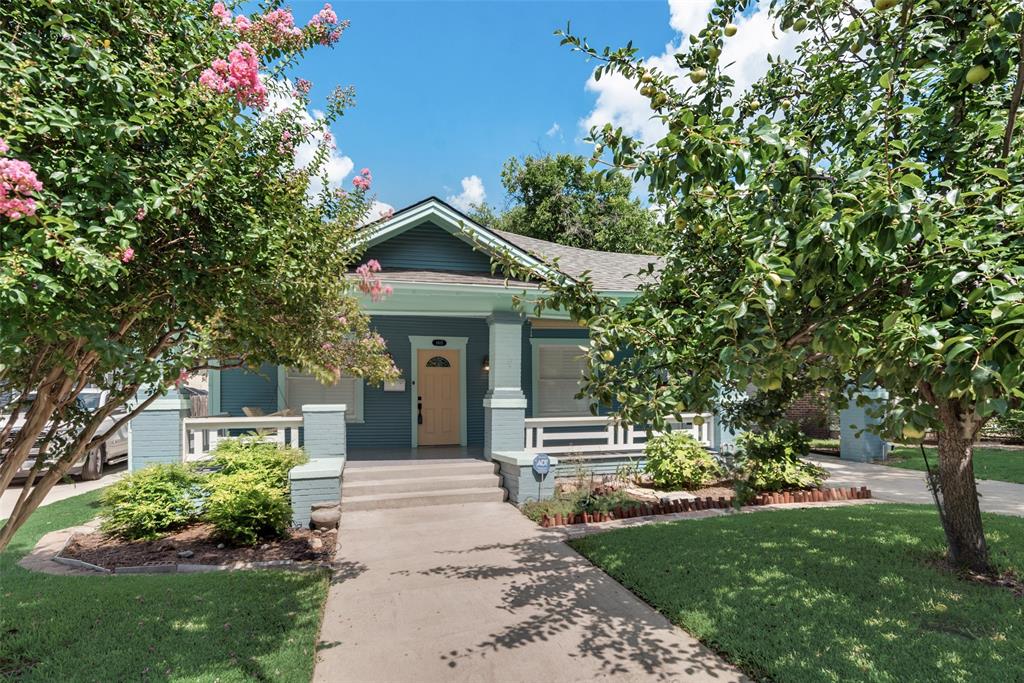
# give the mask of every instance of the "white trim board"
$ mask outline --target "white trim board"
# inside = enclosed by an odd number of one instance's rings
[[[468,443],[467,412],[468,401],[467,390],[467,355],[468,337],[458,337],[439,335],[409,335],[411,351],[410,372],[410,396],[411,448],[418,448],[418,436],[417,405],[418,389],[417,385],[418,375],[418,350],[434,349],[454,350],[459,352],[460,425],[460,446],[466,447]],[[432,344],[434,339],[441,339],[447,342],[444,347],[437,347]]]

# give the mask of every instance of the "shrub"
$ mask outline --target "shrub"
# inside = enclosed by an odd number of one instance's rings
[[[218,534],[231,543],[246,545],[253,545],[261,540],[282,535],[291,523],[292,511],[286,488],[274,485],[267,480],[266,471],[242,471],[229,473],[221,472],[210,475],[207,485],[209,492],[203,518],[214,526]]]
[[[754,492],[777,491],[796,488],[810,488],[819,486],[827,476],[827,471],[800,459],[810,453],[810,441],[793,423],[784,422],[773,428],[759,432],[746,432],[737,437],[737,490],[742,501],[748,499]]]
[[[645,450],[645,470],[652,478],[653,483],[660,488],[687,489],[697,488],[715,482],[723,476],[724,472],[722,468],[710,452],[689,435],[682,432],[670,432],[648,439]]]
[[[627,509],[641,505],[622,491],[594,493],[583,490],[578,490],[571,493],[562,494],[551,499],[539,501],[528,501],[521,506],[522,513],[533,521],[540,522],[545,514],[553,518],[557,513],[565,516],[577,514],[584,512],[610,512],[619,507]]]
[[[126,476],[109,487],[101,497],[102,531],[129,540],[156,538],[195,520],[200,510],[202,493],[201,478],[182,465],[174,464],[154,465]]]
[[[301,449],[283,447],[275,443],[263,441],[255,437],[241,437],[220,442],[204,466],[211,467],[220,474],[229,475],[241,472],[248,472],[257,475],[266,483],[272,486],[287,489],[289,484],[288,473],[290,469],[307,461],[307,457]]]

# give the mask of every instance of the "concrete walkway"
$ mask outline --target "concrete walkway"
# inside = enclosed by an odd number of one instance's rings
[[[314,681],[406,682],[497,681],[744,681],[740,673],[563,544],[563,532],[538,528],[508,503],[467,504],[344,513],[339,534],[338,570],[331,587],[317,649]]]
[[[91,491],[108,486],[124,476],[126,472],[126,465],[122,464],[105,471],[100,479],[89,481],[80,481],[76,479],[69,482],[56,484],[47,495],[41,504],[42,506]],[[20,483],[17,483],[0,494],[0,519],[5,519],[9,517],[19,496],[22,489]]]
[[[830,471],[830,477],[826,482],[826,486],[867,486],[871,489],[873,497],[880,500],[909,503],[933,504],[933,498],[925,483],[925,473],[888,466],[846,461],[835,458],[807,458]],[[982,511],[1019,516],[1024,516],[1024,485],[990,480],[978,480],[978,486]]]

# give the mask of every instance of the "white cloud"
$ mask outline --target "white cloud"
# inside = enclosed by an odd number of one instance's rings
[[[351,158],[340,153],[335,146],[331,145],[328,156],[321,171],[326,174],[328,187],[340,187],[341,183],[353,171],[354,163]],[[269,87],[268,105],[264,111],[264,115],[271,115],[295,107],[298,99],[291,94],[291,83],[285,80],[285,88]],[[316,131],[313,135],[295,147],[295,164],[297,168],[305,168],[312,162],[316,155],[318,147],[324,143],[326,131]],[[314,109],[312,114],[303,108],[299,118],[303,124],[310,125],[324,118],[324,112]],[[309,191],[311,196],[318,194],[324,185],[320,178],[311,178]]]
[[[734,93],[741,93],[768,70],[767,54],[792,56],[801,36],[795,31],[773,33],[766,2],[761,2],[750,16],[740,16],[735,19],[738,31],[736,36],[724,39],[723,52],[718,62],[723,65],[732,64],[725,70],[736,82]],[[593,110],[579,122],[585,133],[592,127],[609,123],[648,142],[654,142],[665,134],[664,126],[660,121],[652,120],[649,100],[638,93],[635,84],[617,75],[606,75],[598,82],[591,75],[585,86],[587,90],[596,93],[597,99]],[[684,42],[689,34],[698,32],[706,25],[707,15],[714,4],[713,0],[668,0],[670,14],[669,25],[680,34],[678,41],[667,44],[663,52],[644,59],[645,65],[685,79],[685,73],[675,62],[674,55],[689,46]]]
[[[558,122],[554,122],[550,128],[546,132],[546,136],[553,137],[560,134],[561,128]]]
[[[462,178],[461,182],[462,192],[457,195],[449,195],[446,200],[456,208],[462,211],[469,211],[473,206],[481,204],[486,200],[486,194],[483,182],[477,175],[472,175]]]

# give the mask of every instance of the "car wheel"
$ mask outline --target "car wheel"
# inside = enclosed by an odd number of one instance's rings
[[[105,456],[105,449],[102,445],[89,453],[86,458],[81,474],[81,480],[98,480],[102,475]]]

